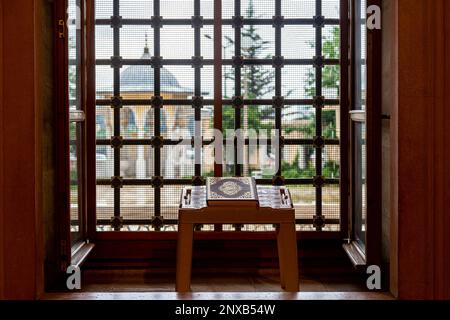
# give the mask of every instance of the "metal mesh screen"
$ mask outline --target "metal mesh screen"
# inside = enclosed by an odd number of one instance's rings
[[[96,89],[97,103],[96,116],[97,138],[97,212],[98,230],[162,231],[175,229],[181,187],[214,174],[213,158],[214,86],[214,45],[213,20],[214,0],[96,0]],[[298,228],[304,230],[338,230],[340,217],[339,179],[340,165],[339,91],[340,85],[339,54],[340,47],[339,0],[222,0],[222,108],[224,139],[228,139],[226,130],[242,129],[246,141],[241,153],[236,143],[227,151],[223,169],[224,176],[254,176],[260,184],[284,183],[290,187],[298,218]],[[253,131],[268,131],[278,129],[282,136],[280,145],[273,146],[270,139],[254,148],[248,146]],[[261,161],[261,156],[279,163],[277,172],[270,172]],[[229,226],[225,228],[252,231],[268,230],[273,227],[249,226]],[[193,147],[194,136],[202,136],[201,147]]]

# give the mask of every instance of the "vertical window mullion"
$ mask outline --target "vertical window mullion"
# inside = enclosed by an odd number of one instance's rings
[[[113,55],[115,59],[120,59],[120,26],[113,26]],[[120,97],[120,65],[113,65],[113,91],[114,97]],[[121,124],[120,115],[120,108],[116,107],[113,110],[113,129],[115,137],[119,137],[121,133],[120,122]],[[120,205],[121,201],[120,196],[120,188],[116,187],[114,189],[114,219],[120,219],[121,211]],[[119,179],[120,173],[120,148],[113,148],[114,162],[114,177]],[[113,0],[113,15],[116,20],[120,17],[120,5],[119,0]],[[113,224],[113,226],[116,231],[120,231],[120,224]]]
[[[223,109],[222,101],[223,103],[222,90],[222,69],[223,65],[222,56],[222,0],[214,0],[214,51],[214,115],[213,113],[214,121],[214,129],[223,132]],[[214,141],[215,154],[215,158],[223,159],[223,145],[222,141]],[[222,159],[219,164],[214,160],[214,176],[223,176],[223,170]],[[221,226],[217,226],[214,230],[219,230]]]
[[[202,161],[202,143],[198,143],[196,143],[194,151],[195,167],[194,172],[195,176],[199,177],[202,173],[201,165]],[[200,139],[201,142],[203,141],[202,136],[201,121],[201,107],[195,107],[194,112],[194,117],[195,121],[194,128],[194,139]],[[201,58],[201,25],[194,25],[194,56],[199,59]],[[201,66],[195,66],[195,75],[194,73],[195,80],[194,97],[201,97],[202,93],[201,86]],[[200,19],[201,13],[200,0],[194,0],[194,17]]]
[[[316,63],[315,66],[315,93],[317,97],[322,97],[322,63]],[[315,59],[321,60],[322,54],[322,26],[315,26]],[[316,105],[315,133],[316,137],[322,137],[322,105]],[[322,184],[319,184],[315,186],[316,188],[316,218],[322,217]],[[316,176],[317,178],[322,176],[322,149],[315,146],[315,162]],[[316,0],[315,9],[316,18],[322,16],[322,0]],[[316,231],[321,231],[322,227],[320,225],[316,226]]]
[[[243,162],[244,152],[238,151],[237,139],[234,139],[234,164],[235,176],[242,176],[242,172],[243,170],[242,166]],[[234,34],[235,38],[234,45],[234,57],[241,57],[241,38],[242,24],[234,24]],[[234,66],[235,78],[235,91],[234,93],[235,97],[242,97],[242,91],[241,87],[242,81],[241,77],[242,73],[241,66],[236,65]],[[234,106],[235,111],[235,115],[234,128],[236,132],[240,132],[241,126],[241,107],[239,106]],[[239,19],[241,16],[241,0],[234,0],[234,15],[235,19]],[[244,108],[247,106],[242,106]]]
[[[282,26],[276,23],[275,28],[275,57],[281,57],[281,30]],[[281,82],[281,65],[277,65],[279,66],[275,66],[275,97],[282,97]],[[275,128],[278,132],[277,134],[281,137],[282,129],[282,107],[275,107]],[[282,144],[279,142],[278,149],[276,152],[276,163],[278,167],[276,174],[276,176],[282,176],[282,170],[281,166],[282,162]],[[275,16],[281,17],[281,0],[275,0]]]
[[[154,97],[161,97],[161,83],[160,79],[161,71],[159,62],[153,65],[154,71]],[[161,109],[162,105],[158,106],[154,106],[154,136],[159,138],[161,135]],[[156,178],[162,177],[161,168],[161,147],[154,146],[154,174]],[[156,23],[153,27],[154,29],[154,56],[157,60],[161,59],[160,54],[160,25]],[[154,186],[154,213],[156,217],[161,216],[161,190],[160,186]],[[158,20],[160,17],[160,0],[154,0],[154,18]]]

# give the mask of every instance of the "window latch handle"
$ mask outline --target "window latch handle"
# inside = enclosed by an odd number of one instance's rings
[[[65,38],[65,23],[63,19],[60,19],[58,22],[59,29],[58,34],[59,38]]]

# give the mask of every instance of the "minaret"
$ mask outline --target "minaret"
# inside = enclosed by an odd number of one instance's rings
[[[141,57],[141,59],[150,59],[150,53],[148,45],[148,36],[146,31],[145,33],[145,44],[143,54]]]
[[[136,179],[146,179],[146,168],[145,153],[145,149],[143,145],[139,145],[137,148],[136,171]],[[145,133],[145,126],[146,108],[142,106],[135,106],[134,109],[135,109],[137,132],[137,139],[144,139]],[[145,33],[145,40],[144,53],[142,58],[149,58],[150,55],[148,45],[148,40],[147,33]],[[143,204],[145,197],[143,194],[139,194],[139,204]]]
[[[144,54],[149,54],[148,41],[148,35],[146,31],[145,34],[145,41]]]

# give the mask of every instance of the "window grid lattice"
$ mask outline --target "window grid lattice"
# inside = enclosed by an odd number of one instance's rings
[[[97,55],[97,214],[98,230],[176,230],[178,201],[182,186],[192,184],[193,177],[208,176],[213,173],[200,161],[211,148],[213,92],[207,92],[203,85],[213,75],[212,68],[214,61],[212,55],[213,35],[212,1],[201,0],[183,1],[183,5],[190,10],[169,14],[168,0],[136,1],[137,6],[133,7],[130,2],[118,0],[97,0],[96,25],[103,40],[96,47],[101,54]],[[234,144],[235,164],[224,164],[224,175],[257,175],[257,183],[270,184],[280,180],[291,188],[294,204],[297,200],[302,203],[296,207],[297,222],[302,230],[339,230],[340,213],[339,208],[339,90],[328,84],[331,78],[323,73],[339,74],[339,57],[325,50],[330,44],[330,36],[339,26],[339,14],[330,14],[330,2],[339,7],[339,1],[310,0],[294,9],[290,0],[223,1],[223,46],[228,45],[221,58],[224,70],[223,111],[231,122],[223,124],[224,129],[249,129],[256,124],[261,125],[261,114],[265,114],[264,126],[279,130],[283,137],[281,146],[273,152],[277,162],[281,162],[274,176],[266,176],[237,157],[249,158],[248,152],[238,152]],[[265,93],[256,94],[246,87],[248,75],[256,69],[274,79],[266,84]],[[305,34],[299,34],[311,47],[307,50],[297,52],[285,44],[294,33],[303,30]],[[250,51],[252,44],[245,32],[263,29],[263,51],[256,53]],[[129,72],[129,76],[137,78],[134,91],[124,81],[125,68],[144,67],[144,74]],[[308,75],[310,90],[296,89],[294,73]],[[194,134],[203,137],[201,147],[193,147],[190,142],[180,146],[178,137],[193,138]],[[144,54],[140,59],[128,49],[145,36]],[[194,42],[187,52],[172,52],[177,41]],[[187,81],[192,83],[191,87],[179,85],[168,70],[175,70]],[[301,124],[307,120],[292,120],[292,115],[304,114],[309,123]],[[241,230],[262,230],[251,226],[228,226]],[[243,98],[242,107],[233,106],[235,97]],[[259,9],[256,14],[249,11],[249,2]],[[184,159],[182,164],[166,160],[174,157]],[[112,71],[112,78],[98,76],[100,71],[105,74]],[[162,56],[161,51],[168,53],[169,59]],[[174,133],[173,128],[184,128]],[[325,5],[328,14],[322,14]]]

